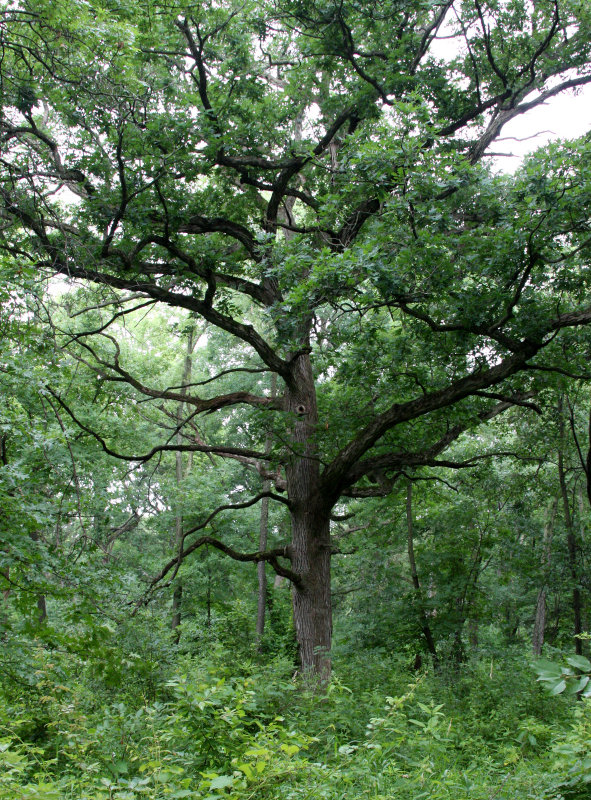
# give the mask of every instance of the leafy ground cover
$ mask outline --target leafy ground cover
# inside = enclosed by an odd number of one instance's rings
[[[514,652],[502,663],[483,659],[449,670],[413,672],[399,660],[379,650],[336,665],[332,682],[321,691],[292,676],[292,662],[279,658],[265,666],[253,659],[239,663],[225,650],[212,647],[207,657],[183,655],[149,682],[144,662],[120,650],[117,655],[127,674],[118,686],[99,678],[81,656],[40,645],[28,651],[30,671],[23,682],[4,686],[0,726],[0,796],[5,800],[74,800],[193,798],[201,800],[284,798],[288,800],[334,799],[350,796],[375,800],[435,798],[491,800],[495,798],[586,798],[591,771],[589,752],[591,713],[589,702],[553,696],[538,683],[526,657]]]

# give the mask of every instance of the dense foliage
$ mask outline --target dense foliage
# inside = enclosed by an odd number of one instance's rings
[[[589,686],[591,449],[589,411],[591,139],[556,142],[528,157],[512,176],[494,170],[490,159],[506,124],[555,96],[591,83],[591,11],[571,0],[423,0],[163,3],[156,0],[5,0],[0,8],[0,796],[9,799],[268,798],[535,798],[583,800],[591,782]]]

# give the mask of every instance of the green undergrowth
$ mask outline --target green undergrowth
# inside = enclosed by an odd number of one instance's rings
[[[448,670],[415,672],[385,652],[366,653],[336,666],[333,680],[322,692],[293,676],[290,661],[278,659],[265,666],[254,660],[236,664],[223,651],[213,651],[206,659],[185,655],[170,667],[148,695],[141,666],[128,659],[126,678],[118,686],[100,684],[94,672],[91,681],[82,658],[38,646],[29,653],[31,671],[26,681],[5,681],[0,709],[0,800],[121,800],[175,798],[202,800],[314,800],[340,800],[344,796],[377,800],[439,800],[493,800],[500,798],[547,800],[581,800],[589,795],[591,719],[590,702],[551,696],[538,684],[525,656],[508,658],[501,663],[485,659]]]

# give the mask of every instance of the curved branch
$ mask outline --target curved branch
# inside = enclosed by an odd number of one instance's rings
[[[323,490],[331,497],[337,497],[341,490],[350,483],[347,476],[362,456],[389,430],[402,423],[416,419],[436,410],[454,405],[465,398],[493,387],[515,374],[528,368],[527,362],[548,344],[551,339],[544,338],[552,333],[556,334],[564,328],[581,326],[591,322],[591,306],[563,314],[548,321],[536,340],[526,338],[515,345],[514,352],[492,367],[484,369],[480,366],[467,375],[442,388],[401,404],[396,403],[384,412],[378,415],[350,441],[324,470],[321,479]]]
[[[239,391],[204,399],[194,395],[185,394],[186,387],[182,387],[184,391],[178,392],[169,389],[159,390],[148,387],[119,365],[118,355],[115,355],[114,364],[102,358],[85,342],[77,341],[78,344],[90,352],[95,361],[105,368],[116,372],[117,376],[103,374],[103,379],[112,382],[123,382],[128,384],[144,395],[153,399],[168,400],[192,405],[197,413],[211,413],[226,407],[241,404],[265,408],[280,409],[284,406],[281,400],[263,396],[254,395],[245,391]],[[87,335],[91,335],[99,331],[77,333],[77,339]],[[91,364],[84,360],[86,364],[92,368]]]
[[[152,579],[146,592],[136,608],[146,603],[149,596],[157,585],[173,570],[169,583],[173,580],[176,575],[181,564],[186,557],[204,545],[210,545],[237,561],[256,563],[264,561],[270,564],[277,574],[287,578],[300,588],[302,580],[299,574],[279,563],[279,558],[291,559],[290,548],[286,546],[266,551],[258,551],[254,553],[242,553],[237,551],[219,540],[209,536],[201,536],[167,562],[156,576]],[[271,492],[262,492],[249,500],[235,504],[226,504],[218,507],[201,523],[195,526],[183,534],[183,542],[190,535],[204,528],[220,513],[227,510],[240,510],[251,506],[257,503],[265,497],[281,502],[289,507],[289,501]]]
[[[156,455],[163,452],[198,452],[209,453],[221,456],[243,456],[258,459],[268,459],[268,455],[258,451],[239,448],[193,444],[189,445],[177,444],[168,444],[156,446],[147,453],[140,455],[118,453],[108,446],[102,436],[81,422],[61,397],[48,386],[44,387],[66,412],[79,428],[89,434],[98,442],[105,453],[120,460],[135,462],[146,463]]]
[[[185,308],[198,314],[212,324],[233,335],[252,346],[267,366],[287,381],[292,377],[288,362],[284,361],[252,325],[242,323],[230,316],[222,313],[213,308],[210,303],[197,299],[193,295],[174,292],[147,281],[143,281],[128,277],[122,277],[79,266],[76,261],[65,256],[47,235],[43,222],[35,218],[13,201],[9,193],[0,186],[0,194],[4,200],[7,211],[33,232],[48,255],[48,262],[36,262],[37,267],[48,267],[61,274],[133,292],[141,291],[153,299],[174,307]],[[188,263],[189,258],[179,250],[176,254]]]
[[[400,471],[405,467],[429,466],[464,467],[471,463],[471,459],[460,462],[439,460],[435,458],[446,449],[474,424],[481,424],[490,420],[516,405],[532,408],[541,414],[540,409],[533,404],[527,402],[527,398],[531,398],[534,393],[530,392],[517,395],[512,398],[494,393],[482,392],[478,392],[474,394],[500,400],[495,406],[479,413],[476,420],[472,419],[452,427],[438,440],[430,446],[419,452],[394,452],[386,453],[358,462],[347,475],[347,481],[350,486],[371,472],[381,474],[381,471],[395,469]],[[391,490],[393,481],[381,478],[379,488]]]

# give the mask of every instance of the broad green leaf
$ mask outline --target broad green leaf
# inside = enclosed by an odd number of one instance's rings
[[[566,658],[566,661],[573,667],[577,669],[582,671],[591,672],[591,662],[585,657],[581,655],[574,655]]]
[[[229,787],[233,785],[234,781],[234,777],[230,775],[220,775],[212,780],[210,784],[210,789],[220,789]]]

